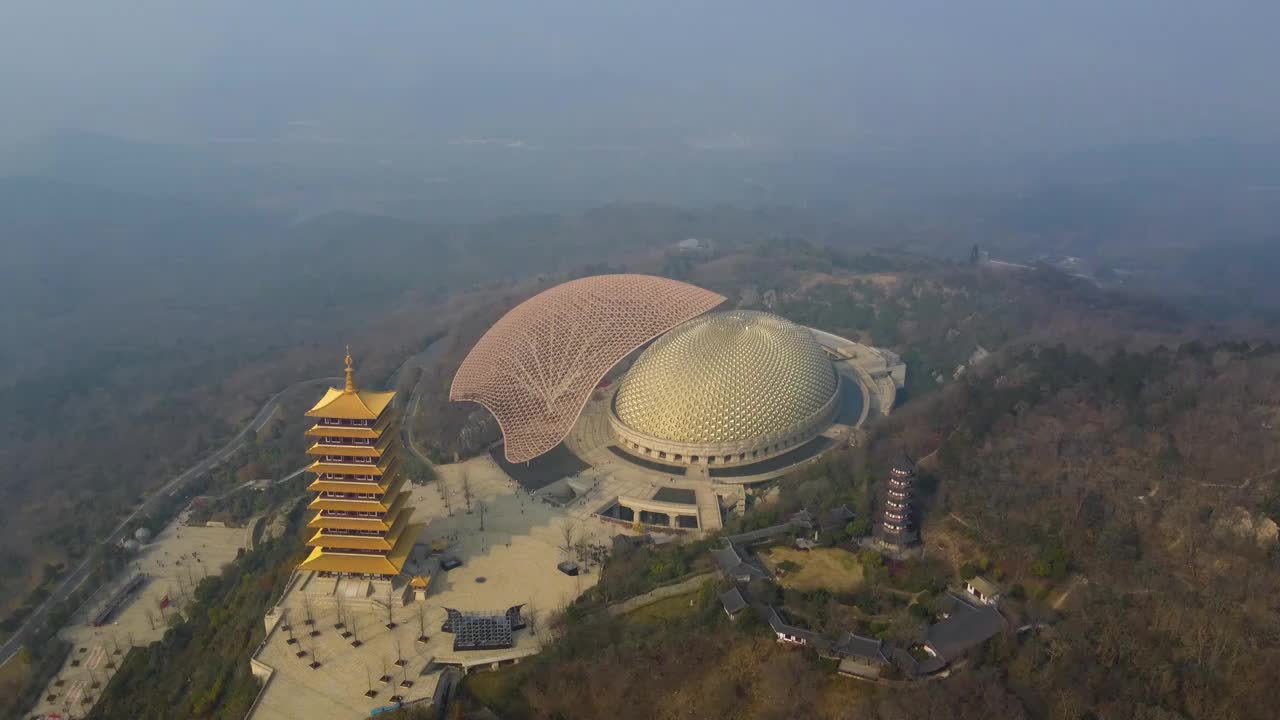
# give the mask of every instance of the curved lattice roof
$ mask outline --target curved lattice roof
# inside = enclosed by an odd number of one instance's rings
[[[510,462],[524,462],[551,450],[567,436],[594,388],[610,368],[643,344],[674,327],[713,308],[725,300],[723,296],[686,283],[653,276],[626,274],[594,276],[567,282],[540,293],[512,309],[484,334],[462,363],[452,382],[450,400],[478,402],[496,417],[505,438],[505,455]]]
[[[809,330],[774,315],[757,311],[737,310],[696,318],[663,335],[640,355],[619,386],[615,402],[616,417],[629,428],[660,439],[695,444],[734,443],[768,435],[789,434],[829,406],[838,384],[833,366]]]

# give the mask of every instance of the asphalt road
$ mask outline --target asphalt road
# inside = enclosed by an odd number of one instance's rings
[[[288,393],[301,388],[316,385],[329,385],[342,382],[342,378],[328,377],[306,380],[293,384],[271,397],[243,429],[225,445],[144,498],[141,504],[123,520],[102,542],[108,544],[114,544],[123,540],[126,527],[140,515],[144,514],[164,495],[177,495],[186,483],[220,464],[242,447],[251,432],[256,433],[266,424],[278,409],[281,399]],[[0,648],[0,662],[6,660],[22,646],[33,628],[43,621],[54,604],[63,601],[79,588],[89,575],[91,567],[92,552],[86,557],[31,614],[26,621]]]

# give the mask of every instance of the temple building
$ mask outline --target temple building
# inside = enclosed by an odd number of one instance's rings
[[[306,543],[314,549],[298,568],[327,575],[389,579],[400,574],[423,526],[409,523],[412,511],[401,465],[398,414],[394,406],[395,392],[358,389],[351,356],[347,351],[344,388],[332,388],[305,414],[318,420],[305,434],[314,441],[305,452],[315,458],[308,471],[316,476],[307,489],[316,494],[308,508],[318,512],[307,526],[317,531]]]
[[[902,548],[915,543],[918,538],[912,519],[912,501],[914,481],[916,476],[914,463],[905,454],[892,466],[886,485],[876,528],[876,538],[882,545],[892,548]]]

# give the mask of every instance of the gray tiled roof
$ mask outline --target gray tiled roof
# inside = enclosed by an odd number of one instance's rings
[[[950,617],[931,626],[927,631],[926,644],[944,660],[950,662],[1004,630],[1005,622],[1003,616],[993,608],[985,605],[977,609],[963,603],[956,603],[954,612]]]
[[[842,526],[853,520],[856,514],[845,505],[841,505],[830,509],[823,513],[821,519],[821,523],[822,527]]]
[[[816,516],[812,513],[805,509],[803,509],[791,515],[790,520],[791,524],[799,526],[811,528],[816,524],[817,520]]]
[[[746,600],[738,588],[734,587],[718,596],[726,612],[733,615],[749,607]]]
[[[722,573],[734,579],[745,578],[766,578],[767,574],[747,561],[732,543],[727,543],[725,547],[713,550],[712,555]]]
[[[842,656],[854,657],[865,660],[877,662],[888,662],[883,647],[883,640],[857,635],[848,631],[836,641],[831,647],[832,652]]]
[[[785,634],[804,641],[807,646],[822,650],[830,649],[830,641],[818,633],[812,631],[787,624],[774,607],[769,607],[768,623],[775,633]]]

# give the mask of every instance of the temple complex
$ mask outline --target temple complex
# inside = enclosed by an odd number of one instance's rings
[[[306,544],[314,548],[298,569],[330,575],[387,579],[400,574],[422,526],[409,523],[413,511],[401,466],[398,414],[394,406],[395,392],[364,390],[357,388],[352,358],[347,351],[344,388],[332,388],[305,414],[318,420],[305,434],[314,441],[305,452],[315,460],[307,470],[316,477],[307,489],[316,494],[308,507],[318,512],[308,525],[316,531]]]

